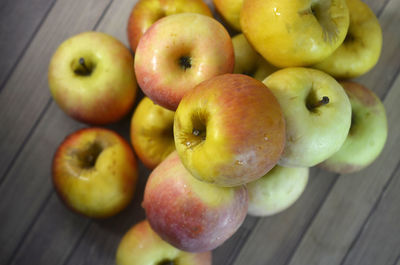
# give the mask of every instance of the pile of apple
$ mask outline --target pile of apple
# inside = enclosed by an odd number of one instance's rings
[[[88,124],[101,125],[119,121],[132,109],[137,91],[136,79],[145,96],[135,109],[131,123],[131,141],[137,155],[146,166],[152,169],[145,188],[143,204],[147,219],[133,227],[123,238],[118,249],[117,264],[211,264],[211,252],[236,232],[248,213],[257,216],[273,215],[291,206],[300,196],[306,187],[310,167],[318,165],[333,172],[348,173],[363,169],[374,161],[383,149],[388,134],[385,110],[380,100],[372,91],[357,83],[343,80],[363,75],[375,65],[379,57],[382,44],[381,28],[373,12],[361,0],[213,0],[217,10],[234,29],[243,33],[231,38],[224,26],[212,18],[208,6],[200,0],[140,0],[133,8],[128,24],[128,38],[134,55],[118,40],[100,32],[85,32],[72,37],[59,46],[49,65],[49,86],[55,101],[71,117]],[[101,218],[112,216],[122,210],[132,200],[137,178],[137,163],[129,144],[115,132],[99,127],[81,129],[67,137],[57,150],[53,163],[53,179],[56,190],[64,202],[75,211],[90,217]]]

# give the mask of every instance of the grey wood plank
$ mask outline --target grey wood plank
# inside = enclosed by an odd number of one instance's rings
[[[63,137],[77,127],[76,123],[67,118],[57,107],[49,107],[49,100],[50,96],[47,85],[47,68],[48,60],[55,48],[66,38],[81,31],[92,29],[110,0],[99,1],[59,0],[56,4],[49,15],[24,56],[1,94],[0,102],[6,104],[1,106],[1,112],[0,120],[4,121],[4,128],[8,130],[1,130],[0,154],[6,154],[1,156],[1,166],[5,165],[11,161],[17,150],[23,138],[33,136],[26,143],[19,157],[8,171],[7,177],[0,187],[0,216],[7,216],[0,219],[0,264],[5,264],[9,260],[22,237],[38,213],[52,189],[50,179],[50,167],[53,153]],[[30,136],[30,130],[43,109],[49,111],[43,121],[46,131],[36,129]]]
[[[373,265],[377,264],[384,265],[391,265],[396,263],[396,259],[400,254],[400,191],[400,163],[391,180],[387,185],[386,189],[381,196],[382,196],[376,208],[372,213],[371,216],[365,224],[361,233],[341,264],[343,265]]]
[[[38,118],[41,117],[50,98],[50,94],[47,82],[47,72],[49,60],[59,44],[67,38],[82,31],[91,30],[102,12],[110,0],[86,1],[70,0],[72,1],[57,1],[45,21],[16,67],[12,74],[3,88],[0,95],[0,123],[4,129],[0,130],[0,175],[0,183],[21,150],[22,146],[33,130],[37,123]]]
[[[0,91],[7,78],[11,73],[19,58],[24,52],[43,21],[56,0],[31,0],[28,6],[24,0],[2,0],[0,7],[0,58],[3,58],[0,61]]]
[[[395,169],[400,157],[400,123],[397,122],[400,112],[398,105],[400,98],[400,74],[386,98],[384,102],[388,114],[389,134],[387,143],[380,157],[366,170],[346,176],[341,176],[335,184],[323,206],[316,216],[299,245],[290,262],[289,265],[339,264],[362,226],[372,208]]]

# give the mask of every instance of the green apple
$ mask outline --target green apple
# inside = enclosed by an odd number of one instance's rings
[[[175,142],[176,148],[183,163],[193,176],[200,180],[222,186],[234,186],[244,184],[258,179],[275,166],[283,151],[285,140],[285,124],[281,108],[277,100],[263,83],[248,76],[239,74],[225,74],[203,82],[184,96],[175,114],[174,129]]]
[[[243,34],[239,34],[232,38],[235,56],[235,62],[234,73],[245,74],[251,76],[260,81],[264,80],[265,78],[278,69],[274,66],[269,63],[254,50],[248,42]]]
[[[99,128],[82,129],[68,136],[58,148],[55,154],[52,167],[53,182],[57,192],[66,205],[73,210],[79,213],[90,217],[103,218],[114,215],[122,210],[131,202],[135,188],[138,174],[136,161],[133,153],[129,145],[124,139],[114,132],[107,129]]]
[[[347,0],[347,4],[350,12],[350,23],[347,35],[341,46],[332,54],[321,62],[313,66],[328,73],[337,78],[353,78],[362,75],[371,69],[377,62],[379,58],[382,46],[382,31],[378,20],[373,12],[368,6],[368,5],[360,0]]]
[[[56,51],[51,59],[48,74],[48,80],[51,93],[54,99],[57,103],[67,114],[76,119],[83,122],[93,124],[105,124],[118,121],[130,111],[133,105],[137,89],[133,66],[133,58],[129,50],[119,41],[111,36],[98,32],[84,32],[68,39],[61,44]]]
[[[135,5],[130,15],[127,29],[128,39],[132,50],[135,51],[140,39],[150,26],[162,17],[180,13],[197,13],[212,17],[212,13],[206,4],[201,0],[140,0]]]
[[[240,12],[243,4],[243,0],[213,0],[213,2],[217,10],[228,24],[236,30],[241,32],[240,19]]]
[[[199,83],[212,77],[226,73],[232,73],[234,65],[234,55],[232,41],[226,29],[217,21],[209,17],[203,15],[191,13],[183,13],[162,18],[150,27],[142,37],[137,48],[135,58],[135,70],[138,82],[142,90],[153,102],[171,110],[175,110],[184,94],[192,89]]]
[[[380,100],[372,91],[357,83],[353,82],[341,82],[350,100],[352,108],[352,121],[349,133],[343,145],[338,152],[334,154],[320,165],[322,167],[328,170],[339,173],[349,173],[361,170],[373,162],[378,157],[382,150],[386,141],[388,132],[385,108]]]
[[[248,201],[247,191],[244,185],[231,188],[221,187],[200,181],[193,177],[186,169],[181,162],[177,153],[173,152],[153,170],[146,184],[144,195],[143,205],[149,222],[154,231],[158,233],[160,237],[175,247],[182,250],[192,252],[202,252],[212,250],[219,246],[236,232],[246,217]]]
[[[310,167],[322,162],[338,151],[344,142],[348,134],[351,122],[351,107],[349,99],[341,85],[329,75],[321,71],[307,68],[286,68],[275,72],[263,81],[272,92],[278,100],[282,108],[286,122],[286,145],[282,156],[279,161],[279,165],[290,167]]]
[[[136,153],[141,161],[149,168],[153,169],[171,153],[175,148],[174,137],[173,132],[174,112],[166,109],[152,102],[148,97],[144,97],[138,105],[132,117],[130,133],[132,143]]]
[[[277,1],[255,0],[244,0],[240,18],[241,27],[243,32],[253,47],[269,62],[279,67],[304,66],[312,65],[321,61],[333,53],[345,39],[349,24],[349,12],[345,0],[283,0]]]
[[[123,237],[118,247],[116,257],[116,264],[119,265],[211,265],[211,252],[195,253],[184,252],[172,246],[160,238],[151,228],[147,220],[145,220],[133,226]]]
[[[249,200],[248,213],[254,216],[269,216],[281,212],[294,204],[303,192],[308,182],[309,170],[308,168],[290,168],[277,165],[274,168],[261,178],[253,182],[247,184]]]

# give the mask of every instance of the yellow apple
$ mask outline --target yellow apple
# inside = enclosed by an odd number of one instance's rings
[[[243,0],[213,0],[213,2],[217,10],[228,24],[236,30],[241,32],[240,19],[240,12],[243,4]]]
[[[360,0],[347,0],[347,4],[350,12],[350,23],[347,35],[341,46],[331,55],[313,67],[324,71],[335,77],[340,79],[357,77],[369,71],[377,62],[379,58],[382,46],[382,31],[378,20],[372,10],[365,3]]]

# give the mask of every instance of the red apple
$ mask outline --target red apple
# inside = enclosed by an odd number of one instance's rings
[[[161,18],[167,16],[180,13],[197,13],[212,17],[211,12],[207,5],[201,0],[140,0],[135,5],[130,15],[127,29],[128,39],[132,50],[135,51],[139,41],[142,36],[152,24]]]
[[[149,178],[145,188],[143,206],[146,212],[146,215],[153,229],[166,241],[176,247],[185,251],[196,252],[202,252],[211,250],[219,246],[233,234],[240,226],[244,220],[247,212],[247,206],[248,200],[246,186],[240,186],[233,188],[228,188],[220,187],[200,181],[192,177],[182,164],[176,152],[173,152],[158,166],[154,169]]]
[[[68,136],[58,148],[55,154],[52,168],[53,178],[53,182],[57,192],[68,207],[77,212],[90,217],[101,218],[108,217],[114,215],[126,207],[130,202],[134,193],[137,177],[137,164],[133,153],[128,143],[121,137],[111,130],[100,128],[89,128],[82,129]]]
[[[137,47],[134,64],[138,82],[144,93],[154,102],[170,110],[175,110],[184,94],[201,82],[215,76],[232,72],[234,65],[234,55],[232,42],[228,33],[224,27],[217,21],[204,15],[189,13],[182,14],[172,15],[161,19],[151,26],[141,39]]]
[[[116,265],[149,265],[153,264],[160,265],[211,265],[211,252],[195,253],[190,253],[179,250],[162,240],[151,228],[147,220],[145,220],[135,225],[125,234],[120,243],[117,251],[116,260]]]
[[[248,76],[240,74],[226,74],[205,81],[184,96],[175,114],[174,129],[175,142],[176,148],[183,163],[192,175],[200,180],[222,186],[234,186],[251,182],[265,175],[277,162],[282,154],[285,142],[285,123],[282,111],[276,98],[262,82]]]

